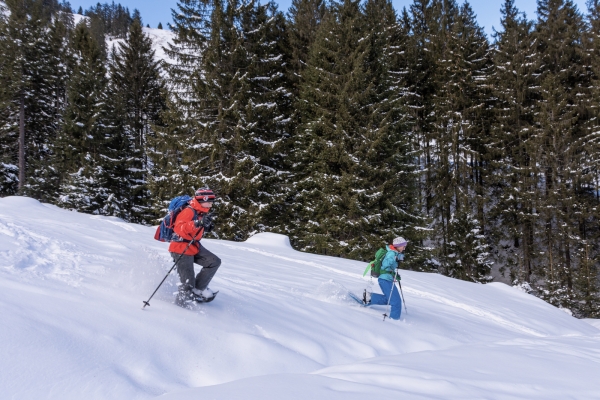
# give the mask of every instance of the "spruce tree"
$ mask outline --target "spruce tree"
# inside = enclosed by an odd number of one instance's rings
[[[455,278],[480,283],[487,283],[492,281],[491,270],[493,262],[489,251],[490,247],[486,240],[486,237],[482,231],[480,222],[474,219],[471,213],[461,210],[451,216],[449,223],[449,229],[453,234],[453,240],[447,245],[448,251],[448,255],[445,260],[445,271],[447,275]]]
[[[543,297],[557,306],[572,308],[575,300],[573,286],[577,265],[582,262],[577,256],[577,250],[581,245],[581,210],[585,210],[587,206],[577,194],[577,183],[581,181],[581,164],[586,154],[578,144],[585,135],[586,106],[585,100],[589,95],[590,77],[586,70],[586,54],[583,44],[584,20],[574,4],[567,0],[539,0],[538,5],[538,19],[535,31],[539,100],[536,108],[535,119],[539,150],[538,161],[540,169],[538,188],[540,223],[539,245],[545,256],[537,274],[545,280],[542,290]]]
[[[14,44],[9,27],[9,15],[8,8],[2,3],[0,3],[0,114],[0,118],[4,125],[0,131],[0,196],[13,195],[17,193],[19,185],[19,176],[18,157],[19,153],[18,130],[16,126],[15,115],[14,93],[16,88],[12,84],[19,78],[18,69],[13,61],[17,56],[18,49]],[[12,123],[8,124],[6,123],[12,119]]]
[[[496,65],[493,83],[497,106],[493,130],[495,155],[494,162],[496,181],[491,183],[496,187],[497,199],[490,212],[490,218],[497,223],[494,238],[498,241],[506,240],[509,244],[504,247],[507,257],[500,262],[506,263],[510,271],[510,279],[514,284],[531,283],[537,256],[535,236],[537,232],[537,178],[538,174],[536,157],[538,144],[533,132],[536,97],[536,85],[535,66],[532,62],[534,54],[532,30],[534,25],[514,6],[514,0],[506,0],[502,8],[501,31],[495,33],[495,46],[494,61]]]
[[[324,0],[293,0],[287,14],[288,26],[287,30],[289,37],[289,43],[292,50],[292,57],[293,79],[296,93],[301,74],[307,63],[309,50],[315,39],[318,28],[327,10]]]
[[[137,19],[141,22],[141,15],[136,8],[131,15],[129,9],[113,2],[104,4],[98,3],[85,11],[85,15],[90,18],[90,26],[96,40],[99,41],[102,35],[107,35],[113,38],[125,38],[132,22]]]
[[[211,35],[202,59],[202,75],[195,88],[194,98],[204,99],[193,109],[199,123],[197,134],[186,139],[192,146],[183,156],[183,162],[198,184],[208,184],[216,190],[220,199],[215,210],[218,219],[224,221],[216,232],[220,237],[243,240],[253,233],[265,230],[278,230],[282,220],[282,202],[286,192],[282,186],[282,177],[285,173],[284,156],[287,152],[289,134],[291,102],[288,83],[289,48],[286,44],[285,21],[272,2],[262,5],[252,2],[241,5],[234,0],[224,4],[216,3],[211,22]]]
[[[369,26],[376,18],[367,20],[358,2],[348,0],[338,4],[325,17],[319,29],[303,77],[298,104],[301,120],[295,138],[296,186],[294,243],[305,251],[364,258],[372,256],[373,247],[381,245],[382,238],[389,240],[407,230],[414,213],[414,189],[416,181],[411,162],[409,143],[398,120],[397,109],[385,101],[385,83],[390,83],[391,61],[377,63],[376,59],[387,59],[383,51],[386,45]],[[395,26],[395,16],[387,1],[367,5],[370,14],[382,16],[381,20]]]
[[[55,150],[55,141],[63,121],[63,116],[67,101],[66,97],[67,83],[70,77],[69,65],[71,58],[71,52],[68,41],[69,29],[62,21],[73,24],[68,15],[60,18],[57,14],[53,24],[48,29],[46,39],[47,43],[44,47],[44,71],[39,83],[40,91],[39,96],[42,106],[40,111],[35,114],[46,116],[40,123],[47,132],[45,148],[42,156],[41,154],[34,159],[30,160],[30,176],[23,194],[48,202],[55,202],[58,195],[58,187],[59,171],[53,163]],[[39,132],[43,129],[35,129]]]
[[[164,214],[172,198],[186,193],[190,194],[204,183],[192,176],[184,152],[193,154],[201,144],[194,140],[199,130],[197,121],[203,118],[198,115],[203,99],[197,97],[195,90],[199,77],[203,75],[202,68],[202,55],[205,50],[210,37],[211,21],[214,16],[213,4],[209,1],[191,0],[180,0],[177,5],[177,9],[172,11],[173,24],[168,24],[175,36],[165,49],[170,62],[163,64],[168,75],[167,86],[169,97],[166,102],[166,107],[161,116],[165,126],[157,129],[155,137],[148,138],[148,154],[155,163],[148,178],[148,185],[152,199],[152,209],[156,215]]]
[[[598,95],[600,91],[600,41],[598,34],[600,27],[600,4],[598,0],[588,2],[589,9],[587,31],[584,37],[584,44],[586,48],[586,69],[591,75],[591,83],[588,88],[590,96],[586,96],[584,104],[586,112],[584,130],[579,140],[574,144],[578,150],[578,169],[572,190],[577,194],[579,206],[576,215],[577,227],[577,241],[575,251],[573,287],[575,300],[571,305],[571,309],[577,317],[597,318],[600,314],[600,283],[599,279],[600,231],[600,184],[600,140],[597,134],[599,129],[598,118]]]
[[[242,240],[254,232],[265,230],[276,230],[281,221],[282,199],[286,194],[281,181],[285,172],[284,157],[290,134],[291,95],[288,91],[289,58],[284,19],[272,2],[262,5],[252,2],[241,4],[235,1],[204,4],[187,2],[179,7],[190,15],[176,19],[177,39],[169,52],[176,62],[168,67],[173,98],[169,102],[169,108],[163,115],[166,127],[157,134],[153,149],[167,153],[169,159],[163,158],[160,163],[163,169],[153,172],[151,183],[153,193],[164,193],[163,203],[170,198],[171,194],[189,192],[203,185],[210,185],[220,196],[214,211],[218,219],[223,222],[214,233],[222,237]],[[207,11],[211,11],[209,20],[205,20]]]
[[[420,149],[419,158],[420,168],[424,171],[418,198],[421,206],[429,217],[433,216],[434,204],[434,190],[435,186],[433,174],[433,149],[436,111],[434,107],[437,87],[436,76],[438,68],[438,62],[442,59],[438,52],[437,43],[442,32],[440,27],[442,7],[439,1],[421,0],[415,0],[410,7],[410,28],[412,33],[406,53],[409,64],[407,76],[409,91],[415,95],[409,97],[410,103],[408,114],[412,120],[411,132]]]
[[[65,27],[57,16],[53,25],[52,7],[46,7],[45,2],[40,0],[14,1],[10,0],[6,3],[9,16],[3,13],[0,28],[0,51],[3,56],[0,73],[1,89],[0,99],[3,103],[2,120],[0,131],[2,147],[2,163],[6,165],[3,169],[13,170],[12,165],[18,164],[19,172],[18,186],[20,194],[27,194],[46,201],[52,200],[56,185],[52,180],[54,172],[50,163],[52,155],[52,146],[60,121],[60,113],[64,103],[64,83],[66,76],[64,43]]]
[[[481,27],[477,25],[473,11],[467,2],[459,7],[453,0],[415,0],[410,8],[410,18],[407,14],[401,19],[411,21],[411,43],[406,52],[409,65],[406,73],[411,131],[420,150],[418,162],[422,170],[419,204],[432,220],[431,234],[440,272],[470,280],[489,281],[490,255],[489,242],[473,243],[474,236],[465,228],[475,223],[480,225],[474,228],[480,232],[478,240],[486,240],[491,230],[486,211],[490,206],[488,202],[492,177],[491,164],[492,154],[490,150],[494,103],[491,91],[493,72],[492,52]],[[473,257],[468,248],[479,248],[482,253]],[[485,260],[477,264],[472,260]]]
[[[201,74],[201,66],[202,54],[210,37],[211,21],[213,9],[211,2],[199,0],[180,0],[177,5],[177,10],[172,10],[173,25],[169,25],[175,36],[173,40],[165,49],[166,54],[172,61],[166,66],[169,74],[169,89],[175,100],[173,104],[180,109],[184,109],[192,118],[194,106],[201,100],[194,97],[193,89],[196,85],[196,81]]]
[[[236,205],[247,210],[249,218],[248,225],[234,235],[243,237],[253,232],[268,231],[287,232],[287,224],[285,200],[290,196],[286,178],[289,173],[290,165],[286,157],[292,151],[290,139],[292,132],[292,112],[293,96],[291,91],[290,70],[291,55],[285,19],[282,13],[278,11],[275,3],[271,1],[263,5],[258,2],[249,2],[242,9],[240,19],[248,67],[242,85],[244,99],[238,100],[247,106],[240,112],[238,125],[247,124],[245,129],[236,133],[245,144],[237,148],[242,151],[236,153],[237,164],[227,172],[233,175],[235,170],[241,177],[241,188],[224,181],[214,181],[219,187],[229,187],[225,194]],[[220,142],[214,141],[215,148],[225,150],[226,146],[220,146]],[[244,198],[241,194],[246,192],[248,196]],[[219,156],[224,160],[225,154]],[[207,65],[206,70],[211,71]]]
[[[428,261],[431,257],[431,253],[424,243],[427,221],[423,216],[418,203],[419,189],[416,174],[419,152],[419,144],[411,133],[414,128],[414,119],[411,113],[415,102],[414,83],[411,77],[411,52],[413,45],[410,19],[405,8],[398,19],[391,2],[386,0],[369,0],[364,5],[364,16],[369,37],[369,52],[366,60],[368,69],[372,77],[372,84],[375,90],[370,118],[368,123],[374,131],[379,131],[379,140],[383,143],[402,143],[394,163],[372,165],[373,171],[396,171],[400,174],[403,185],[402,189],[396,195],[397,204],[402,204],[405,211],[410,211],[410,216],[391,215],[389,220],[382,223],[391,225],[393,232],[387,235],[401,235],[409,239],[411,243],[407,253],[409,257],[405,267],[416,269],[427,270],[431,268]]]
[[[103,18],[101,14],[95,13],[86,12],[86,14],[89,18],[89,26],[90,32],[92,36],[98,45],[103,60],[106,60],[108,50],[106,46],[107,28],[107,21]]]
[[[58,204],[81,211],[98,214],[107,214],[120,207],[109,204],[114,199],[107,189],[108,175],[107,160],[113,155],[107,147],[106,122],[106,96],[107,80],[101,49],[84,21],[76,26],[72,40],[72,49],[74,53],[73,72],[68,87],[68,104],[65,112],[64,123],[57,142],[56,162],[61,172],[60,190],[62,194]]]
[[[130,221],[149,223],[153,217],[147,185],[147,172],[154,161],[147,156],[148,138],[154,135],[153,125],[160,124],[160,115],[165,107],[164,96],[164,86],[160,73],[160,61],[154,59],[151,40],[144,34],[139,20],[135,20],[131,26],[127,38],[114,53],[110,70],[111,74],[111,81],[110,85],[112,98],[118,98],[117,104],[122,107],[123,114],[117,113],[119,121],[115,121],[115,125],[120,122],[124,131],[123,143],[119,147],[118,156],[124,164],[123,168],[125,184],[118,196],[126,205],[126,212],[121,216]]]
[[[450,248],[459,242],[466,242],[468,233],[459,227],[466,224],[455,221],[478,221],[480,233],[485,231],[486,186],[489,170],[490,155],[488,149],[491,125],[492,96],[490,92],[490,82],[493,67],[490,48],[482,28],[477,25],[474,14],[468,2],[459,7],[453,0],[438,0],[434,1],[416,1],[411,8],[414,38],[416,46],[414,59],[417,63],[414,73],[409,76],[418,97],[415,102],[414,127],[423,155],[420,162],[424,171],[423,203],[425,209],[433,220],[433,238],[436,244],[437,257],[441,264],[441,272],[454,276],[468,276],[467,272],[454,270],[460,265],[467,266],[471,257],[468,253],[458,254]],[[485,277],[489,276],[489,272],[469,275]]]

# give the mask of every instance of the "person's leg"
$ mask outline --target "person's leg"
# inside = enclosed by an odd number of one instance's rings
[[[189,255],[181,255],[177,253],[170,253],[174,261],[180,260],[177,263],[177,271],[181,282],[181,286],[189,287],[190,291],[194,287],[195,279],[195,273],[193,265],[194,261],[194,257]]]
[[[215,255],[211,252],[207,250],[204,246],[200,245],[200,249],[198,253],[194,258],[194,262],[202,266],[202,270],[198,273],[195,279],[195,288],[201,291],[207,288],[209,284],[219,267],[221,263],[220,258]]]
[[[402,303],[399,291],[396,284],[394,283],[392,287],[392,294],[390,302],[391,307],[390,318],[396,320],[400,319],[402,307]]]
[[[174,261],[180,260],[177,263],[177,271],[180,278],[181,285],[179,287],[176,302],[180,305],[184,305],[185,302],[193,299],[191,290],[194,288],[195,280],[195,273],[193,265],[195,257],[187,255],[182,256],[177,253],[170,253]]]
[[[398,289],[396,285],[393,281],[389,281],[380,279],[379,284],[384,294],[382,295],[377,295],[376,304],[373,300],[376,295],[372,294],[371,304],[386,305],[389,303],[391,307],[390,316],[391,319],[399,319],[401,314],[401,300],[400,295]]]
[[[389,291],[391,286],[389,281],[382,279],[378,279],[378,282],[383,294],[371,293],[371,305],[387,305],[389,297]]]

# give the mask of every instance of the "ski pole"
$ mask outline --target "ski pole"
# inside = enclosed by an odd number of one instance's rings
[[[407,310],[406,303],[404,299],[403,293],[400,280],[397,281],[399,285],[400,291],[402,298],[402,302],[404,306],[406,314],[407,314]],[[399,274],[398,275],[399,277]]]
[[[171,273],[177,264],[191,245],[193,243],[203,227],[202,226],[194,236],[192,240],[188,244],[175,262],[174,264],[166,275],[152,294],[147,301],[143,301],[144,305],[142,308],[143,311],[146,306],[150,306],[149,302],[164,282]]]
[[[394,273],[394,276],[391,289],[386,308],[386,313],[383,314],[383,321],[385,321],[385,318],[389,316],[388,315],[391,299],[395,285],[396,280],[396,276]]]

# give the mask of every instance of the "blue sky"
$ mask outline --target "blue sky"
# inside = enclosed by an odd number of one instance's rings
[[[160,21],[166,28],[166,23],[171,21],[171,8],[175,8],[178,0],[116,0],[116,2],[128,7],[131,11],[136,8],[140,10],[144,24],[150,24],[151,27],[156,27]],[[500,7],[504,0],[470,0],[471,5],[477,15],[480,25],[484,26],[487,33],[491,35],[493,26],[499,29],[500,13]],[[530,19],[536,18],[536,0],[516,0],[515,3],[520,10],[525,12]],[[81,6],[85,9],[96,4],[99,0],[71,0],[72,7],[76,10]],[[396,9],[399,10],[403,7],[408,7],[412,2],[412,0],[392,0]],[[287,11],[291,3],[291,0],[281,0],[276,2],[278,2],[280,10]],[[574,0],[581,12],[587,12],[586,0]],[[109,0],[103,0],[100,2],[105,2]]]

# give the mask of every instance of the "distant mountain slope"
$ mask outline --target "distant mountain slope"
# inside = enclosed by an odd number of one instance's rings
[[[178,276],[172,275],[143,312],[141,306],[172,265],[166,244],[153,241],[154,228],[125,223],[117,218],[80,214],[23,197],[0,198],[0,371],[0,394],[9,399],[147,399],[162,395],[164,399],[216,398],[221,399],[481,399],[525,398],[530,399],[597,398],[597,377],[600,370],[600,330],[538,299],[503,284],[480,285],[431,274],[404,271],[401,279],[408,310],[401,321],[381,321],[385,307],[362,308],[348,297],[348,289],[358,294],[371,283],[362,277],[363,262],[296,252],[284,236],[264,233],[243,242],[203,240],[204,245],[224,260],[211,286],[221,291],[217,300],[188,311],[172,304]]]
[[[152,47],[155,52],[155,58],[163,60],[168,63],[170,60],[166,54],[165,55],[164,47],[167,47],[170,42],[171,44],[174,37],[174,33],[172,31],[163,29],[148,28],[144,27],[143,30],[144,33],[149,36],[152,41]],[[122,42],[124,39],[112,39],[108,38],[107,41],[107,48],[111,49],[113,45],[117,46],[117,43]]]
[[[148,28],[144,27],[143,29],[144,33],[148,35],[152,41],[152,47],[155,52],[155,57],[158,59],[164,60],[168,63],[169,59],[162,48],[167,47],[170,42],[171,44],[175,34],[171,30],[162,29]],[[118,46],[116,45],[124,40],[122,39],[115,39],[107,37],[106,43],[108,49],[111,49],[113,45]],[[77,24],[83,19],[87,19],[88,17],[78,14],[73,14],[75,24]]]

